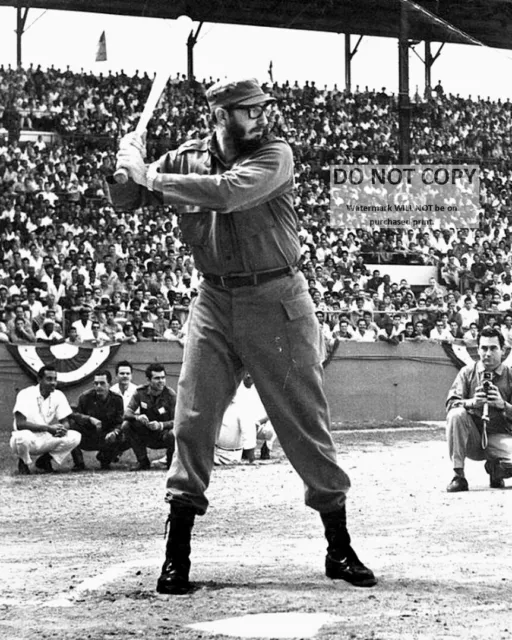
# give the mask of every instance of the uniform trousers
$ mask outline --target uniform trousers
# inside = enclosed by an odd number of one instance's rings
[[[69,429],[63,437],[57,437],[47,432],[33,432],[26,429],[13,431],[10,441],[10,445],[11,449],[16,456],[20,458],[28,465],[32,462],[32,456],[37,458],[48,452],[55,462],[60,466],[66,458],[76,446],[78,446],[81,440],[81,434],[74,430]]]
[[[492,429],[488,431],[488,443],[486,448],[482,448],[482,436],[472,416],[462,407],[457,407],[450,410],[447,416],[447,438],[450,457],[453,461],[453,469],[464,468],[465,457],[474,460],[491,460],[502,459],[512,463],[512,434],[492,433]]]
[[[283,450],[305,484],[305,503],[322,513],[337,510],[343,506],[350,483],[348,476],[337,464],[335,448],[330,431],[330,414],[323,388],[323,370],[321,362],[322,337],[304,275],[299,272],[257,286],[224,289],[203,281],[189,319],[189,328],[178,388],[175,422],[176,450],[167,479],[167,500],[193,507],[198,514],[204,514],[209,504],[205,495],[213,466],[215,443],[224,413],[236,391],[245,369],[251,374],[267,414],[275,429]]]
[[[74,428],[81,433],[82,438],[79,447],[81,450],[90,451],[98,451],[102,459],[106,462],[110,462],[114,461],[116,457],[122,454],[129,446],[121,433],[121,425],[118,426],[119,432],[114,441],[108,442],[105,439],[109,432],[103,429],[99,431],[92,425],[75,425]]]
[[[123,424],[122,431],[126,442],[132,449],[138,461],[143,462],[147,461],[147,448],[154,449],[167,449],[167,459],[170,463],[174,450],[174,434],[172,430],[164,430],[154,431],[148,428],[146,425],[134,418],[135,419],[126,420]]]

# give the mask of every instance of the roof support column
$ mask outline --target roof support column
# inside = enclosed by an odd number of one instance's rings
[[[430,97],[431,93],[432,84],[431,75],[431,71],[433,63],[433,60],[431,52],[431,44],[429,41],[425,41],[425,59],[424,63],[425,71],[425,91],[424,93],[425,97]]]
[[[409,92],[409,30],[408,9],[405,3],[401,3],[400,14],[400,27],[398,47],[399,51],[399,80],[398,103],[399,129],[399,163],[406,165],[410,163],[410,122],[411,110]]]
[[[349,33],[345,33],[345,88],[347,93],[351,93],[351,65],[352,59],[355,55],[363,37],[364,36],[360,36],[353,51],[351,51],[351,37]]]
[[[19,69],[22,65],[22,38],[24,31],[29,9],[27,7],[23,10],[21,5],[21,1],[18,1],[16,9],[17,13],[16,41],[17,61],[17,66]]]
[[[191,30],[187,40],[187,77],[190,82],[194,79],[194,60],[193,51],[198,39],[199,33],[202,27],[203,23],[201,22],[198,27],[195,33]]]

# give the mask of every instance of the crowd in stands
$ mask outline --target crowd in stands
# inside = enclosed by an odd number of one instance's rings
[[[176,210],[169,206],[144,207],[134,212],[114,211],[106,198],[104,179],[113,172],[119,137],[134,128],[152,83],[147,74],[109,73],[105,76],[29,66],[26,70],[0,66],[0,169],[0,341],[19,343],[64,341],[95,346],[111,342],[159,340],[185,343],[187,315],[201,279],[187,246],[181,240]],[[296,204],[302,258],[301,262],[328,346],[337,340],[384,341],[422,340],[457,341],[473,346],[482,326],[497,324],[504,330],[508,346],[512,346],[511,102],[450,95],[439,84],[426,99],[417,95],[412,102],[412,161],[480,164],[481,200],[480,222],[477,227],[343,228],[332,223],[329,180],[331,164],[397,163],[399,146],[396,96],[385,91],[355,90],[351,93],[306,82],[268,85],[278,100],[270,122],[275,133],[289,140],[295,156]],[[179,75],[172,79],[148,129],[148,159],[153,159],[168,148],[209,133],[210,125],[204,91],[214,80],[196,82]],[[413,277],[394,282],[385,272],[392,265],[428,266],[436,273],[428,286],[416,287]],[[23,129],[58,133],[52,144],[39,134],[34,141],[19,141]]]

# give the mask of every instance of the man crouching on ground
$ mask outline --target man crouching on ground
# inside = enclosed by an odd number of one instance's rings
[[[469,486],[464,474],[464,463],[466,457],[475,460],[486,460],[485,468],[490,477],[490,488],[504,488],[504,478],[512,477],[512,371],[502,364],[504,338],[498,329],[487,327],[482,330],[478,340],[479,361],[464,367],[460,370],[448,394],[447,401],[447,440],[455,474],[447,488],[448,492],[468,491]]]

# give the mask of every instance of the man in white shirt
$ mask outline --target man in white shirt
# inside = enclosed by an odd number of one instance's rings
[[[68,417],[73,413],[64,394],[56,389],[57,383],[57,372],[53,367],[43,366],[38,373],[38,384],[22,390],[18,393],[13,411],[14,419],[12,436],[10,442],[11,449],[19,459],[18,464],[18,470],[21,475],[29,475],[32,456],[37,458],[35,466],[45,472],[53,471],[51,463],[52,459],[60,466],[75,447],[80,443],[81,434],[69,428]]]
[[[257,437],[264,439],[260,454],[261,460],[269,459],[271,450],[276,439],[276,435],[257,392],[250,375],[246,374],[224,416],[215,447],[214,456],[214,464],[219,465],[240,463],[243,457],[251,463],[255,461],[255,450],[257,443]]]
[[[63,341],[63,336],[59,332],[55,330],[55,322],[50,318],[46,318],[42,323],[42,327],[36,331],[35,337],[36,341],[41,342],[51,343],[55,343]]]
[[[137,389],[137,385],[132,382],[132,377],[133,369],[132,365],[129,361],[125,360],[117,363],[116,368],[116,372],[117,382],[111,387],[111,391],[122,396],[123,400],[124,410],[127,408],[131,398]]]
[[[464,300],[464,306],[460,309],[459,313],[462,319],[462,329],[465,330],[469,329],[470,325],[473,323],[479,324],[479,313],[474,307],[472,298],[468,296]]]
[[[437,319],[435,326],[430,332],[429,337],[431,340],[435,340],[441,342],[448,342],[452,343],[454,339],[450,331],[448,326],[445,326],[442,319]]]
[[[365,342],[375,342],[376,338],[375,332],[367,327],[366,321],[362,318],[357,321],[357,328],[353,335],[351,339],[354,341]]]
[[[92,337],[84,341],[88,346],[101,347],[106,344],[111,342],[111,338],[105,332],[101,331],[100,324],[98,320],[93,320],[91,327]]]
[[[466,347],[478,347],[478,335],[479,337],[478,325],[472,322],[469,328],[463,335],[463,340]]]
[[[86,341],[93,340],[94,336],[92,330],[92,322],[90,318],[91,312],[90,308],[82,307],[79,313],[79,319],[73,322],[72,326],[76,328],[79,337],[81,341]]]
[[[185,335],[182,330],[181,324],[179,320],[175,318],[172,318],[169,324],[169,328],[164,332],[163,337],[164,340],[178,342],[183,347],[185,343]]]

